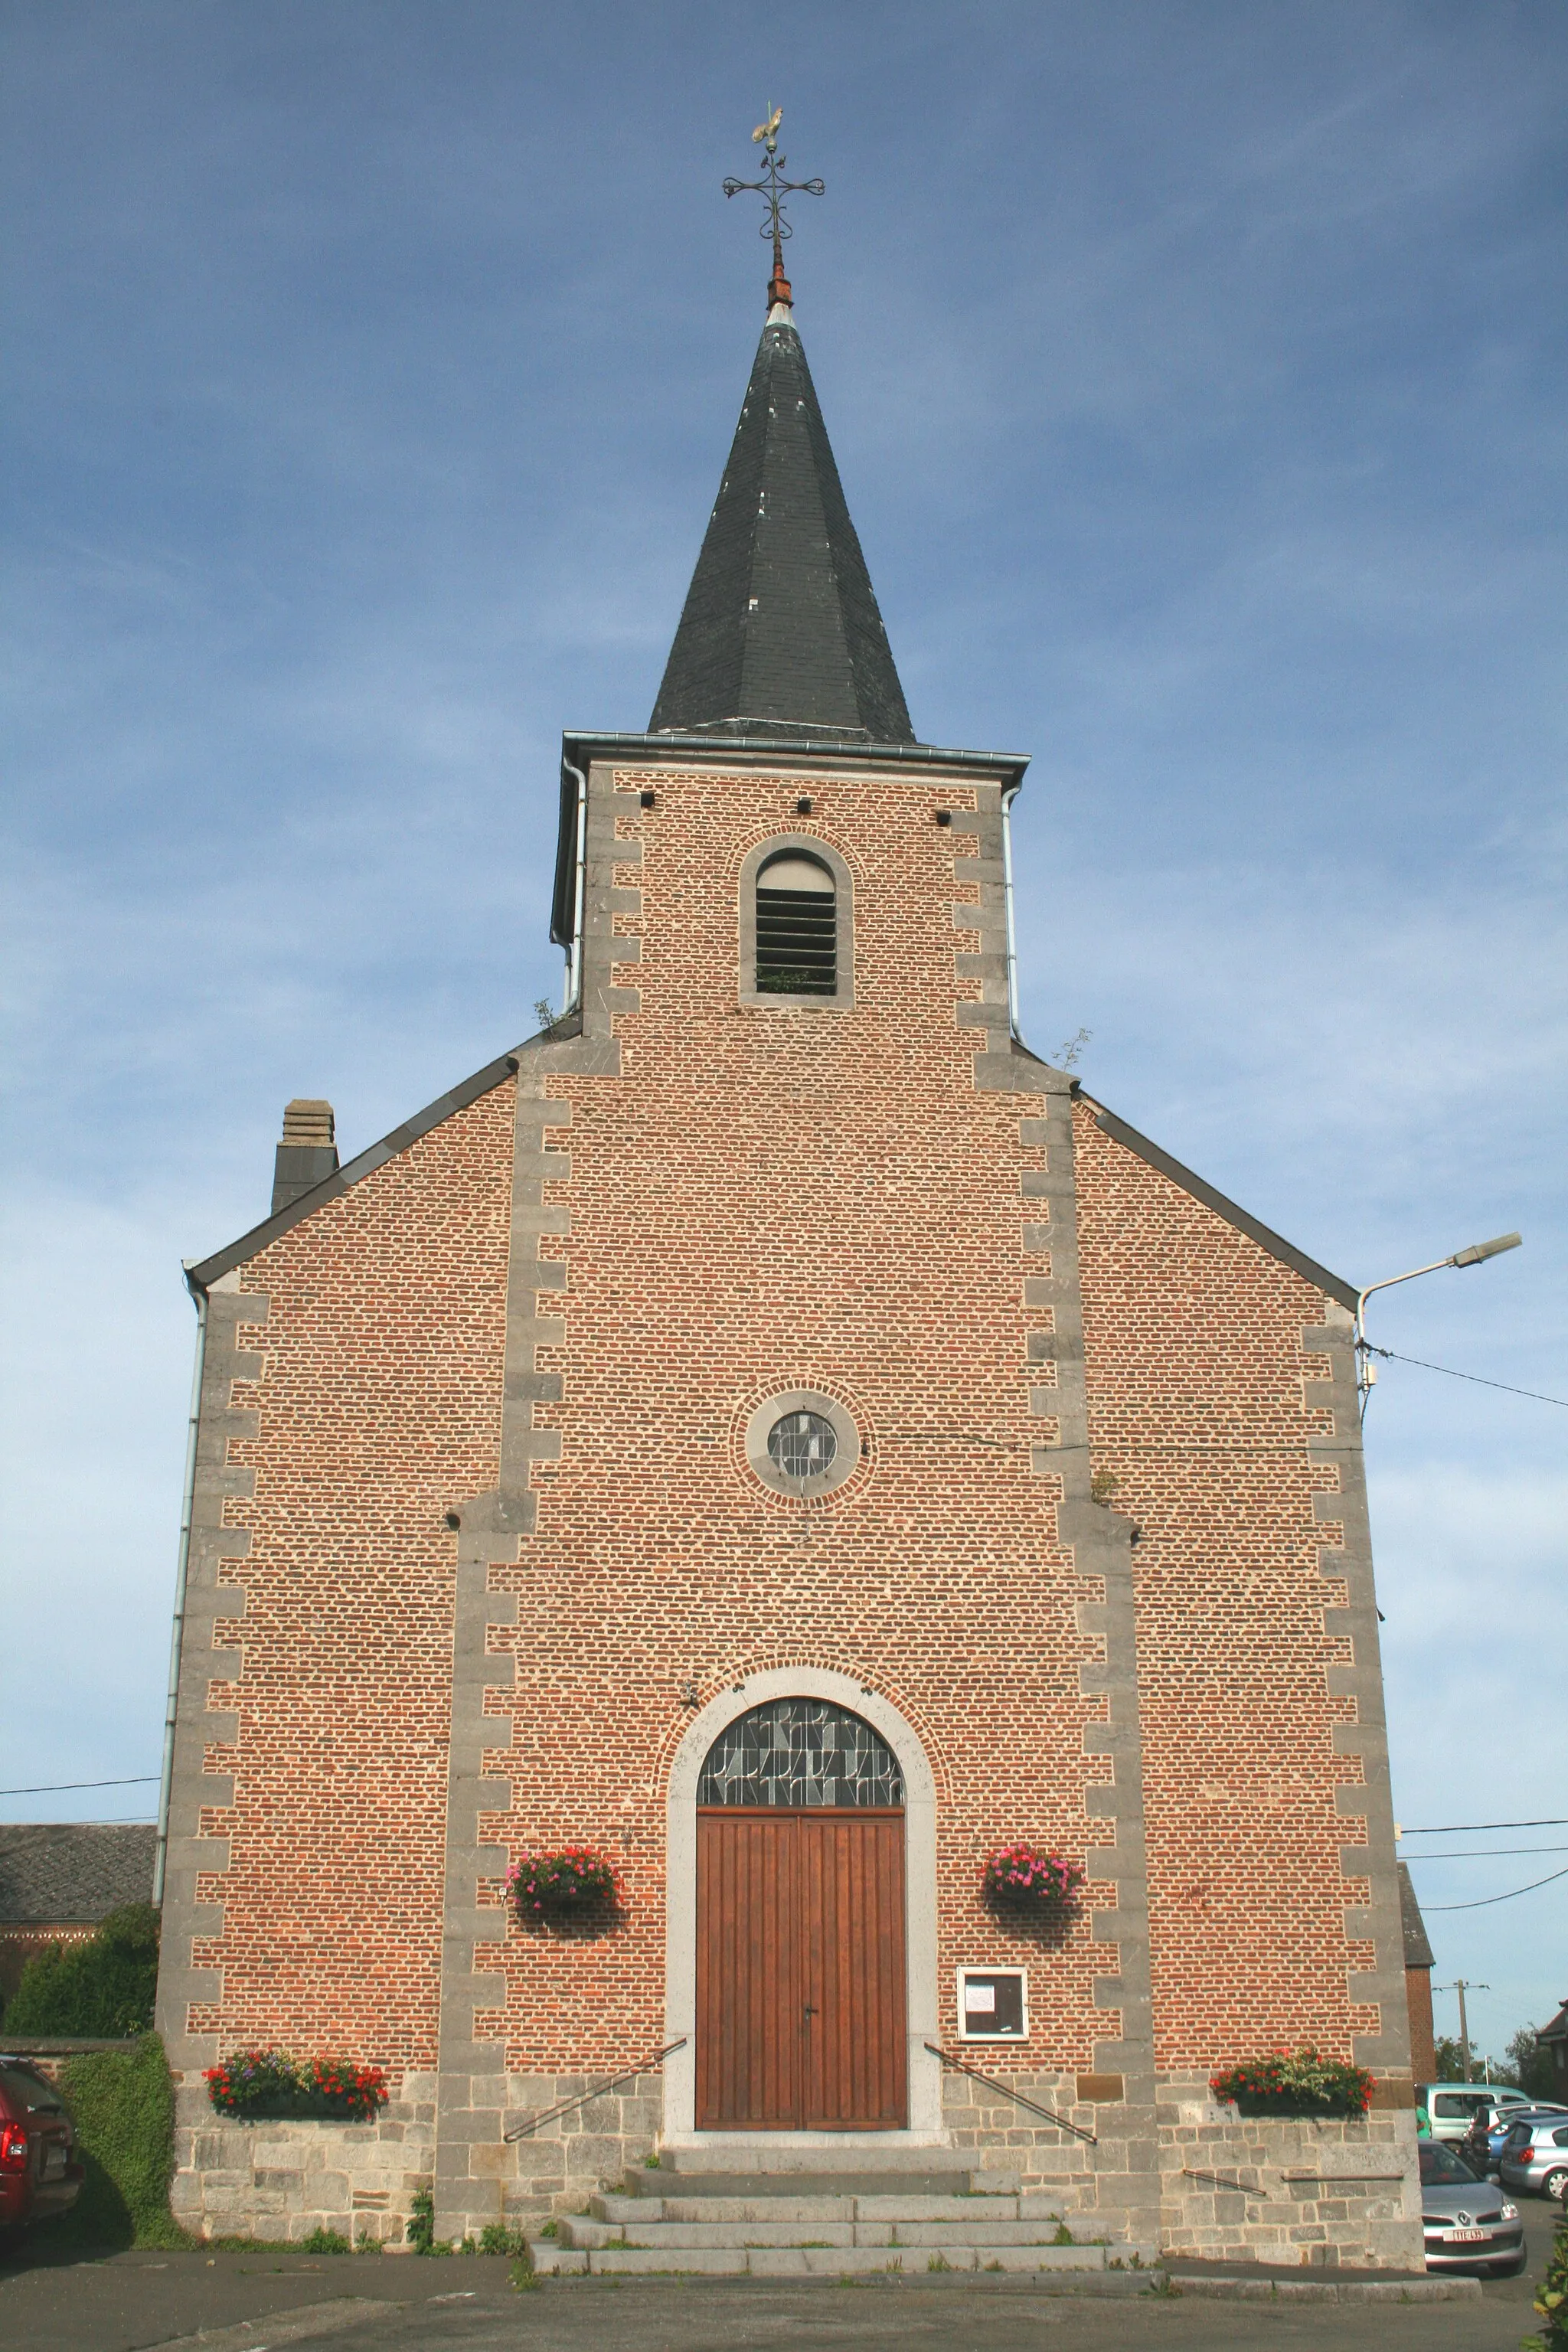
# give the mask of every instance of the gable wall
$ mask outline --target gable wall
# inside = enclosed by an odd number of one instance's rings
[[[1350,1633],[1350,1581],[1363,1572],[1362,1546],[1345,1549],[1346,1517],[1365,1537],[1353,1391],[1346,1393],[1350,1318],[1302,1278],[1100,1129],[1089,1104],[1079,1104],[1076,1129],[1088,1390],[1095,1473],[1143,1533],[1134,1553],[1156,2050],[1163,2068],[1194,2070],[1310,2039],[1333,2054],[1398,2065],[1403,2032],[1396,1992],[1387,2017],[1366,1979],[1380,1970],[1394,1984],[1394,1953],[1377,1953],[1367,1911],[1375,1871],[1384,1942],[1393,1864],[1367,1563],[1361,1624]]]
[[[456,1541],[442,1519],[447,1507],[495,1481],[499,1444],[515,1085],[504,1083],[267,1246],[214,1293],[171,1845],[164,2022],[176,2064],[198,2065],[238,2043],[276,2042],[300,2056],[334,2052],[401,2073],[434,2066],[437,2042]],[[198,1868],[187,1906],[179,1855],[193,1849]],[[189,1987],[179,1941],[196,1930]],[[214,1627],[210,1651],[194,1636],[205,1621]]]

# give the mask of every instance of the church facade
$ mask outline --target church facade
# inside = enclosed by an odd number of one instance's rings
[[[423,2190],[443,2237],[568,2212],[652,2158],[753,2171],[952,2163],[1058,2198],[1110,2242],[1420,2267],[1404,1960],[1352,1338],[1352,1288],[1219,1195],[1017,1036],[1007,830],[1025,761],[917,743],[780,276],[744,406],[649,730],[565,740],[553,928],[573,975],[564,1013],[341,1168],[326,1106],[291,1105],[269,1218],[187,1273],[204,1329],[165,1852],[160,2021],[180,2089],[176,2212],[198,2232],[297,2236],[321,2225],[399,2241]],[[266,2046],[383,2068],[391,2101],[374,2122],[216,2117],[203,2073],[235,2048]],[[1216,2069],[1303,2042],[1372,2070],[1366,2120],[1319,2126],[1244,2123],[1208,2093]],[[612,1858],[616,1899],[535,1917],[508,1890],[516,1864],[577,1846]],[[1017,1845],[1061,1858],[1072,1892],[1033,1909],[987,1895],[987,1861]]]

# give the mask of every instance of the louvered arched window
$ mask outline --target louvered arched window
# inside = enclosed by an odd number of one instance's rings
[[[838,992],[837,893],[833,874],[820,859],[790,848],[768,859],[758,870],[755,889],[755,988],[758,995],[834,996]]]

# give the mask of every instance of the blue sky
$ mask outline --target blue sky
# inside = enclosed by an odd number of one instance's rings
[[[7,1109],[7,1784],[155,1771],[194,1319],[178,1273],[263,1212],[282,1102],[327,1095],[349,1154],[521,1035],[561,975],[545,937],[560,729],[644,726],[746,380],[768,262],[751,211],[721,196],[769,97],[785,104],[784,151],[829,193],[796,202],[796,310],[920,735],[1035,755],[1016,826],[1025,1031],[1043,1051],[1087,1026],[1084,1077],[1112,1107],[1331,1265],[1365,1281],[1516,1225],[1525,1250],[1374,1302],[1375,1338],[1415,1357],[1566,1397],[1563,284],[1568,23],[1557,4],[903,5],[554,8],[471,0],[11,5],[0,9],[0,173],[5,174]],[[1397,1806],[1409,1825],[1550,1816],[1568,1763],[1568,1413],[1391,1362],[1368,1425]],[[1419,1865],[1442,1983],[1483,1979],[1470,2014],[1489,2048],[1568,1994],[1568,1881],[1499,1906],[1454,1911],[1568,1864],[1568,1853]],[[135,1790],[0,1801],[15,1819],[134,1812]],[[1447,1843],[1568,1848],[1564,1827]]]

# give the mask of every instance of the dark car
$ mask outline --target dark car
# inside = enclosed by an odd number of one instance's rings
[[[26,2059],[0,2053],[0,2227],[16,2228],[62,2213],[76,2202],[85,2170],[77,2154],[74,2126],[63,2100],[46,2076]]]
[[[1424,2140],[1418,2143],[1426,2263],[1429,2270],[1479,2266],[1495,2274],[1513,2274],[1524,2266],[1523,2224],[1518,2207],[1492,2182],[1479,2179],[1462,2158],[1444,2143]]]

